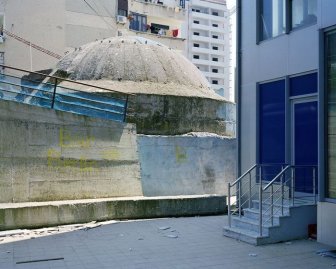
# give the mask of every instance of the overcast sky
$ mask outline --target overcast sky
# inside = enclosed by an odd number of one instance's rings
[[[237,0],[226,0],[227,6],[229,9],[233,7],[234,5],[235,7],[236,1]]]

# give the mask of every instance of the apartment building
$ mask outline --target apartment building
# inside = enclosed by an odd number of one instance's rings
[[[181,52],[183,51],[185,38],[182,32],[182,26],[186,18],[185,0],[118,0],[118,16],[117,18],[118,24],[126,24],[124,28],[119,30],[119,34],[126,35],[136,35],[159,42],[171,48]]]
[[[185,53],[187,56],[198,68],[205,76],[208,80],[211,86],[215,91],[229,100],[233,100],[233,91],[229,91],[230,86],[229,85],[230,64],[229,55],[229,31],[230,33],[228,13],[225,1],[203,0],[191,0],[186,2],[188,11],[186,30],[188,40],[186,46]]]
[[[137,35],[157,41],[174,49],[184,51],[184,40],[181,35],[181,25],[185,18],[184,0],[143,1],[139,0],[23,0],[0,0],[0,24],[2,31],[0,38],[0,63],[32,70],[41,70],[53,67],[67,52],[84,44],[105,38],[123,35]]]

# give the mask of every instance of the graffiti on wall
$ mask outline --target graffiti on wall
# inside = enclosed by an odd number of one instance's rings
[[[52,148],[48,149],[47,154],[47,162],[49,168],[62,168],[73,167],[77,168],[82,172],[92,172],[96,169],[98,165],[96,160],[89,159],[87,155],[88,153],[87,151],[93,148],[94,142],[94,137],[88,135],[84,132],[75,131],[61,127],[59,131],[59,144],[57,148]],[[65,153],[72,157],[64,157]],[[76,153],[77,149],[79,153],[78,157]]]

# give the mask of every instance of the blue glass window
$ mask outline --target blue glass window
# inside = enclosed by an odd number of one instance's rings
[[[261,164],[281,164],[285,163],[285,145],[286,141],[285,132],[285,80],[278,81],[262,84],[260,85],[259,100],[259,160]],[[276,167],[265,169],[268,170],[269,178],[273,178],[275,173],[276,173],[281,169],[281,165]]]
[[[309,74],[296,77],[290,78],[290,96],[295,96],[308,94],[312,94],[317,92],[317,73],[311,73],[313,74]]]

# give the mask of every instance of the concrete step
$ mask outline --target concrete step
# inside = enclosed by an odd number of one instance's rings
[[[255,220],[248,218],[244,216],[240,217],[235,217],[235,216],[231,218],[231,222],[233,227],[239,228],[243,230],[252,231],[258,233],[259,231],[259,220]],[[270,223],[265,223],[267,224],[263,224],[262,230],[262,234],[264,235],[268,235],[269,233],[269,227],[271,226]]]
[[[83,223],[94,221],[102,221],[114,219],[136,219],[166,217],[194,216],[224,214],[226,211],[226,197],[221,195],[184,195],[182,196],[175,196],[143,197],[143,196],[76,200],[39,202],[15,203],[6,203],[0,204],[0,230],[5,230],[29,228],[36,228],[68,224]]]
[[[282,206],[281,203],[277,202],[273,203],[273,210],[274,214],[278,215],[281,214],[282,210]],[[289,209],[291,206],[286,201],[283,206],[283,214],[285,215],[289,215]],[[263,211],[265,211],[269,212],[270,210],[271,203],[268,201],[264,202],[263,203]],[[252,203],[252,208],[258,210],[259,210],[259,200],[253,200]]]
[[[255,218],[256,209],[245,209],[242,217],[233,216],[231,220],[231,227],[225,227],[224,231],[224,235],[256,245],[260,245],[304,238],[308,237],[308,224],[316,224],[317,220],[317,213],[316,205],[307,205],[288,207],[289,212],[289,216],[278,216],[274,224],[278,224],[271,226],[269,222],[263,228],[263,236],[259,238],[259,220]]]
[[[259,209],[249,208],[247,208],[243,210],[244,212],[244,216],[247,218],[254,220],[259,220]],[[274,214],[273,221],[274,224],[277,225],[279,224],[279,218],[281,215],[279,211],[278,213]],[[263,220],[269,220],[271,215],[269,210],[265,214],[263,211]]]
[[[254,245],[261,245],[263,241],[269,238],[268,236],[263,236],[261,237],[258,232],[244,230],[236,227],[229,227],[227,226],[223,228],[223,235],[227,237],[228,237],[241,241]]]

